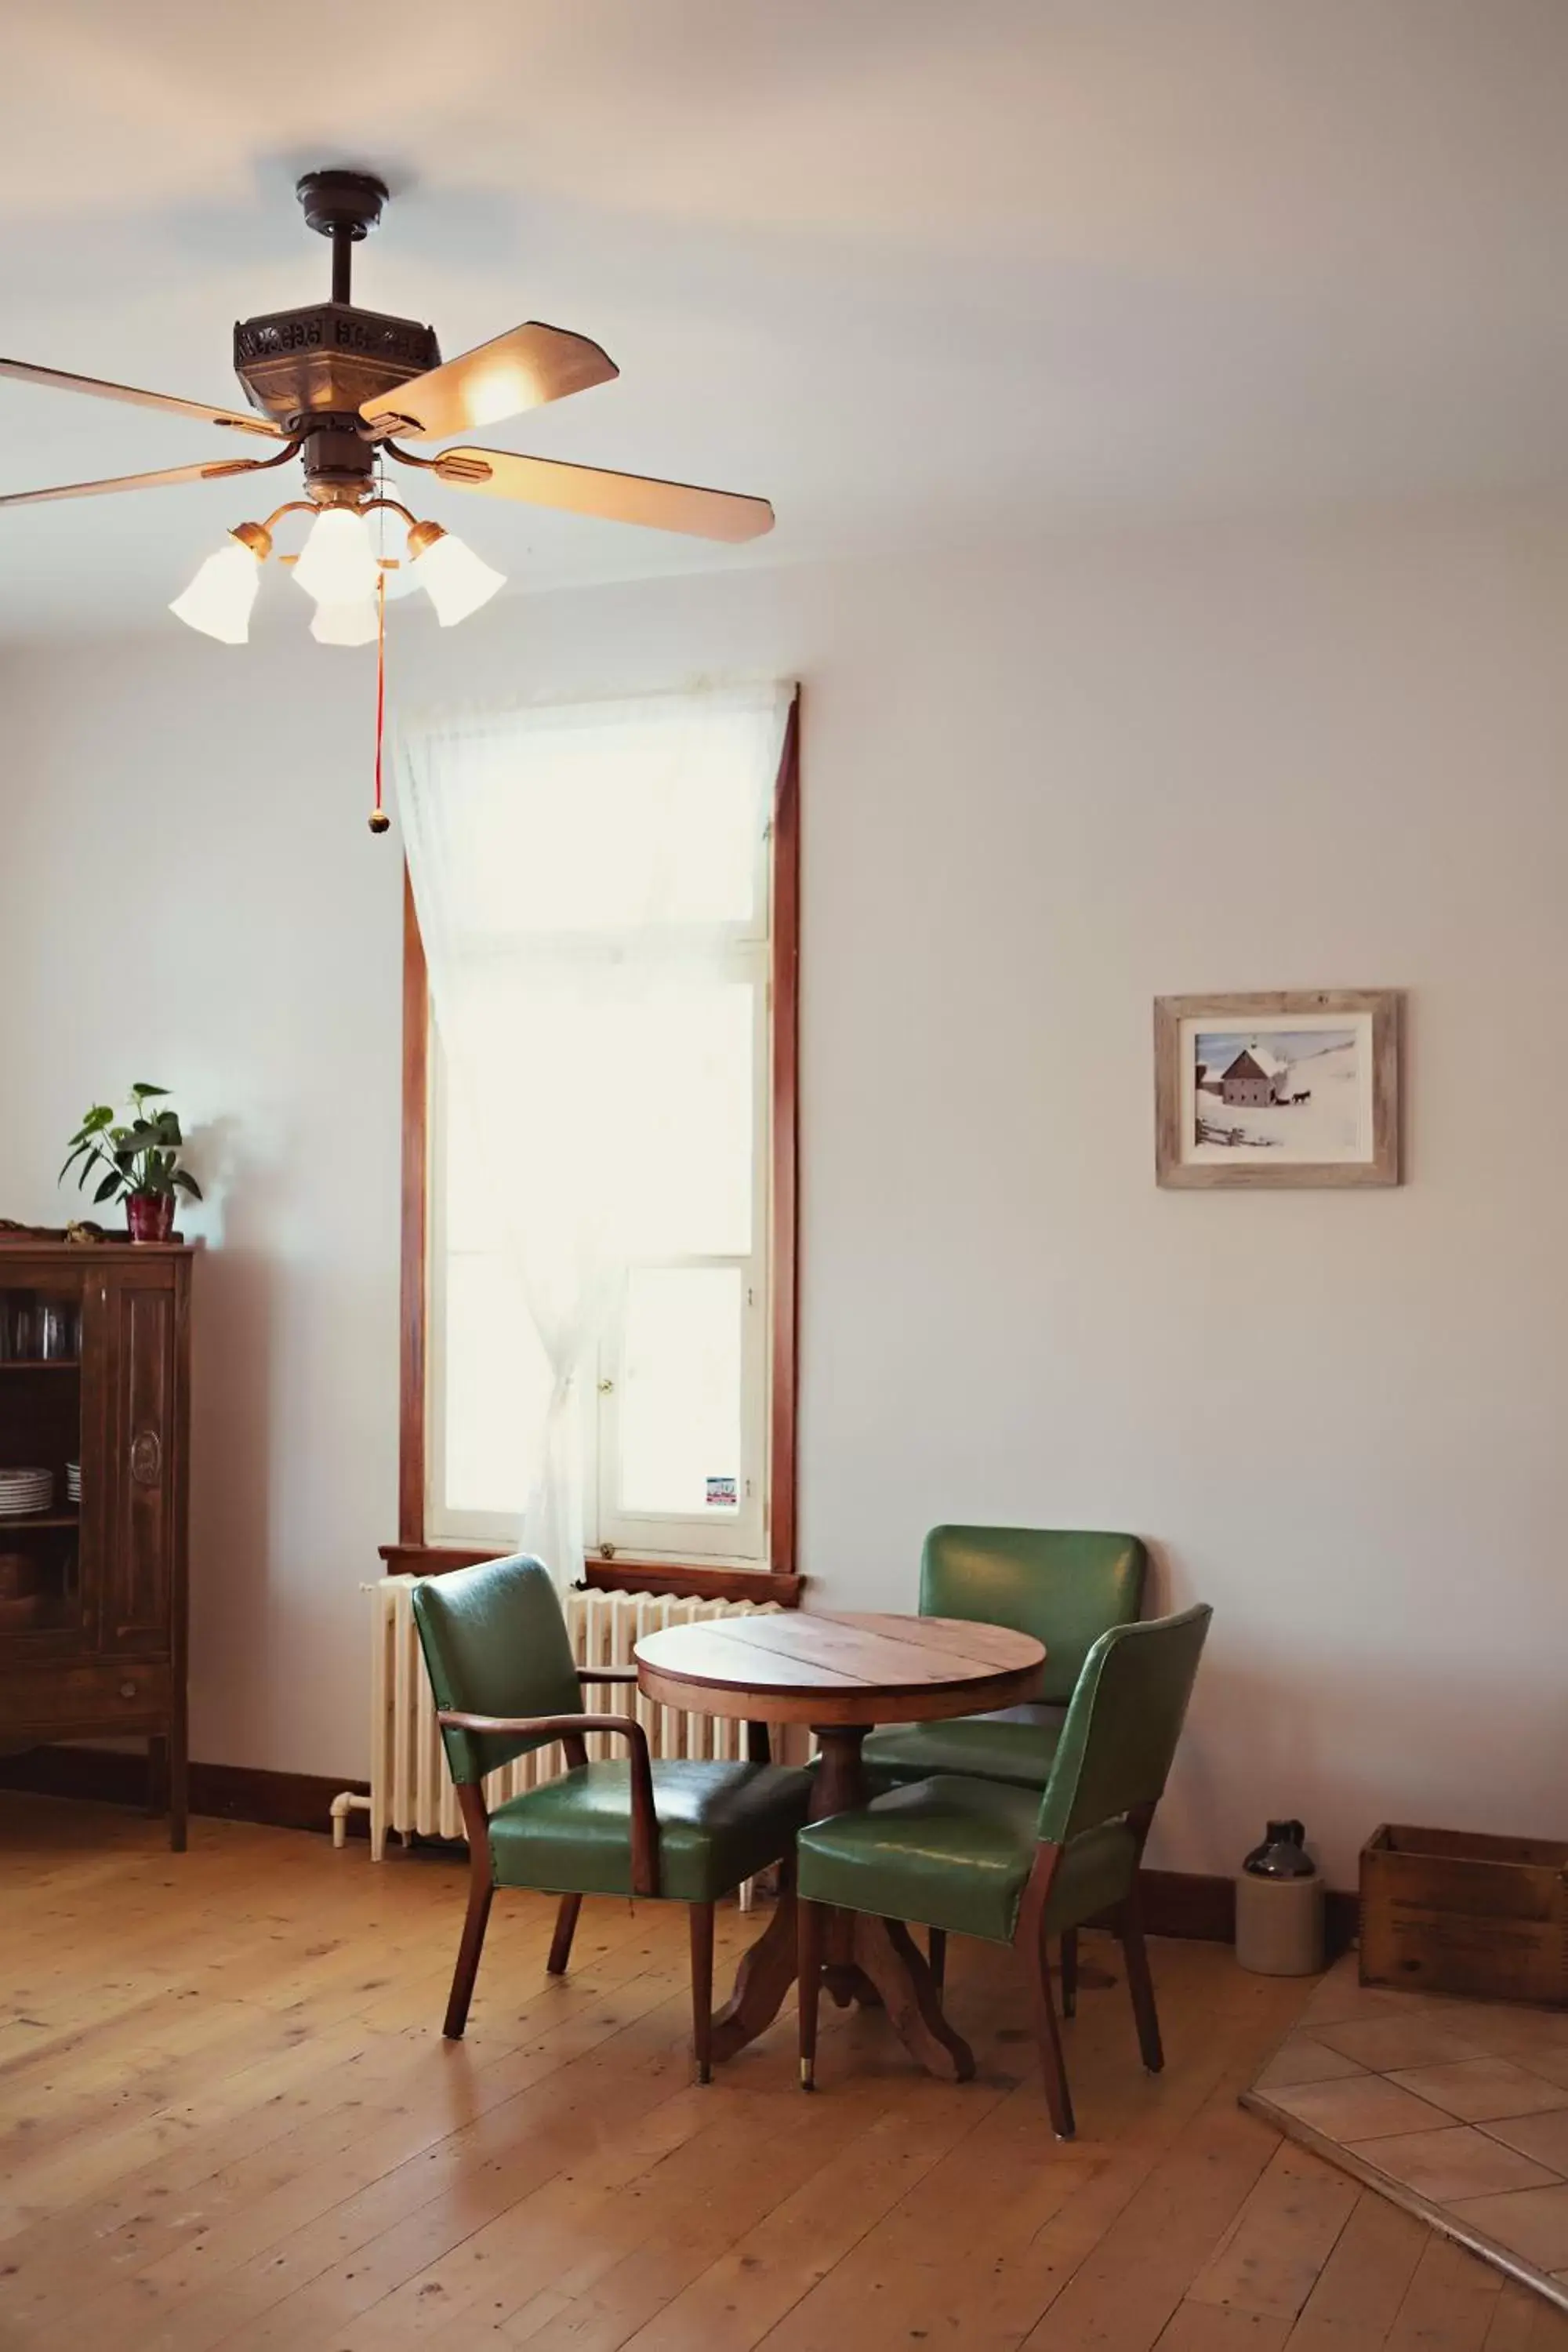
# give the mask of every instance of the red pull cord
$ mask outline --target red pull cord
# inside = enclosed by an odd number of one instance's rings
[[[389,829],[390,820],[383,808],[383,761],[384,703],[384,630],[385,572],[378,569],[377,592],[377,665],[374,766],[374,807],[368,824],[373,834],[384,834]]]

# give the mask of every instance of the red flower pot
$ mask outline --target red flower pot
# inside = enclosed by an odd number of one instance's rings
[[[131,1240],[140,1243],[160,1243],[168,1241],[173,1229],[175,1204],[173,1194],[149,1194],[133,1193],[126,1195],[126,1207]]]

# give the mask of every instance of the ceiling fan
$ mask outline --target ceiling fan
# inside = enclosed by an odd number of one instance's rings
[[[301,458],[306,498],[286,501],[261,523],[241,522],[170,609],[191,625],[226,643],[246,642],[262,564],[273,551],[272,527],[293,511],[315,515],[300,554],[281,559],[318,605],[311,634],[325,644],[366,644],[378,635],[381,599],[401,567],[377,552],[365,520],[376,510],[395,514],[406,527],[407,585],[426,587],[444,626],[463,619],[502,586],[504,578],[437,523],[419,520],[381,487],[387,457],[454,488],[584,515],[729,541],[744,541],[773,528],[772,506],[757,498],[463,445],[426,456],[403,445],[468,433],[616,378],[619,370],[594,341],[531,321],[443,363],[434,329],[351,303],[352,249],[377,225],[389,191],[376,177],[340,169],[305,174],[296,188],[309,226],[331,240],[331,299],[236,323],[233,362],[254,415],[2,358],[0,375],[195,417],[235,434],[282,444],[273,455],[191,464],[141,474],[0,495],[0,507],[253,475]]]

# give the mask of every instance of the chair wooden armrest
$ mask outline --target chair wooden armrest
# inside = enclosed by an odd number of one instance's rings
[[[438,1709],[436,1719],[440,1727],[474,1734],[504,1737],[543,1735],[580,1742],[586,1734],[597,1732],[627,1738],[629,1749],[631,1809],[630,1829],[632,1891],[637,1895],[656,1897],[658,1892],[658,1828],[654,1801],[650,1753],[644,1727],[631,1717],[590,1713],[515,1717],[489,1716]]]
[[[607,1666],[595,1668],[580,1667],[576,1670],[579,1684],[588,1686],[598,1685],[636,1685],[639,1680],[637,1666]]]

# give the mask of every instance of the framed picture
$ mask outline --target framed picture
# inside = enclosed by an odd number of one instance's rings
[[[1163,1186],[1194,1188],[1387,1185],[1399,1182],[1400,995],[1394,991],[1323,991],[1161,998],[1155,1005],[1157,1179]]]

